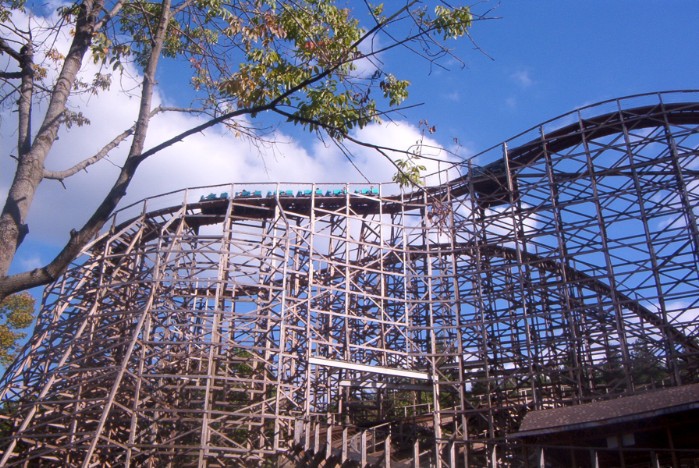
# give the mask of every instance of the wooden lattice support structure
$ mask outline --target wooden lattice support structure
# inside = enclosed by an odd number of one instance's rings
[[[632,97],[591,106],[537,127],[462,164],[460,176],[445,184],[401,194],[395,186],[238,186],[192,189],[149,200],[116,213],[110,229],[91,243],[69,271],[47,290],[34,335],[2,380],[4,431],[1,466],[221,466],[305,463],[315,457],[374,462],[400,456],[439,466],[520,465],[520,447],[511,439],[526,411],[580,404],[657,387],[682,385],[699,381],[699,227],[697,223],[699,188],[699,104],[694,93],[672,93]]]

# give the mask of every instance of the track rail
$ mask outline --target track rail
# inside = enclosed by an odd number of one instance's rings
[[[469,162],[459,164],[465,174],[441,185],[417,189],[408,193],[387,196],[356,193],[345,193],[338,195],[289,196],[277,194],[271,197],[263,196],[251,196],[199,201],[189,204],[190,213],[187,217],[188,224],[195,226],[211,225],[222,221],[229,200],[234,203],[232,215],[243,218],[257,219],[273,217],[276,205],[286,211],[308,216],[313,208],[340,212],[347,207],[359,215],[389,214],[404,210],[416,209],[424,198],[441,199],[448,195],[453,198],[472,194],[481,199],[495,197],[496,201],[484,202],[485,207],[505,203],[507,199],[505,177],[505,162],[503,157],[482,167],[472,166],[469,172]],[[590,118],[582,118],[577,122],[547,133],[518,147],[507,150],[508,162],[511,172],[542,158],[546,152],[560,152],[588,141],[622,132],[624,128],[640,129],[671,125],[699,125],[699,102],[682,102],[678,103],[657,104],[620,110]],[[149,212],[148,217],[157,218],[175,213],[183,207],[176,205]],[[134,221],[130,219],[119,224],[116,229]]]

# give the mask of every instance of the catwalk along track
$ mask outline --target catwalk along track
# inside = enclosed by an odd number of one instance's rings
[[[149,199],[116,212],[111,224],[46,292],[34,334],[4,376],[0,392],[4,402],[0,466],[215,466],[414,463],[418,466],[522,466],[534,462],[559,466],[648,462],[682,463],[699,459],[681,426],[663,426],[665,444],[656,441],[654,424],[642,424],[638,411],[628,417],[636,426],[605,426],[598,421],[560,423],[556,430],[542,422],[556,410],[591,415],[599,405],[632,402],[656,390],[671,398],[685,398],[682,408],[695,408],[699,365],[699,191],[699,93],[686,91],[632,96],[588,106],[539,125],[439,174],[447,183],[404,191],[391,184],[265,184],[198,187]],[[562,438],[587,424],[598,425],[575,440]]]

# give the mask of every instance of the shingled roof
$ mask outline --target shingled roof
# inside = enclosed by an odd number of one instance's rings
[[[699,384],[691,384],[608,400],[566,407],[545,410],[533,411],[526,414],[518,432],[512,437],[525,437],[606,426],[612,424],[630,422],[690,410],[699,409]]]

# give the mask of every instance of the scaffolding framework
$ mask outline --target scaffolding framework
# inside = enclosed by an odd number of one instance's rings
[[[191,189],[148,200],[116,213],[110,228],[88,246],[65,275],[47,289],[34,334],[2,380],[3,418],[11,430],[4,433],[0,466],[212,466],[290,464],[316,454],[369,464],[367,444],[380,445],[384,457],[411,458],[437,466],[519,466],[523,455],[512,435],[527,411],[574,405],[699,381],[699,157],[699,94],[683,92],[636,96],[596,104],[542,124],[461,164],[459,176],[444,184],[408,192],[391,185],[233,186]],[[201,197],[213,189],[227,194]]]

